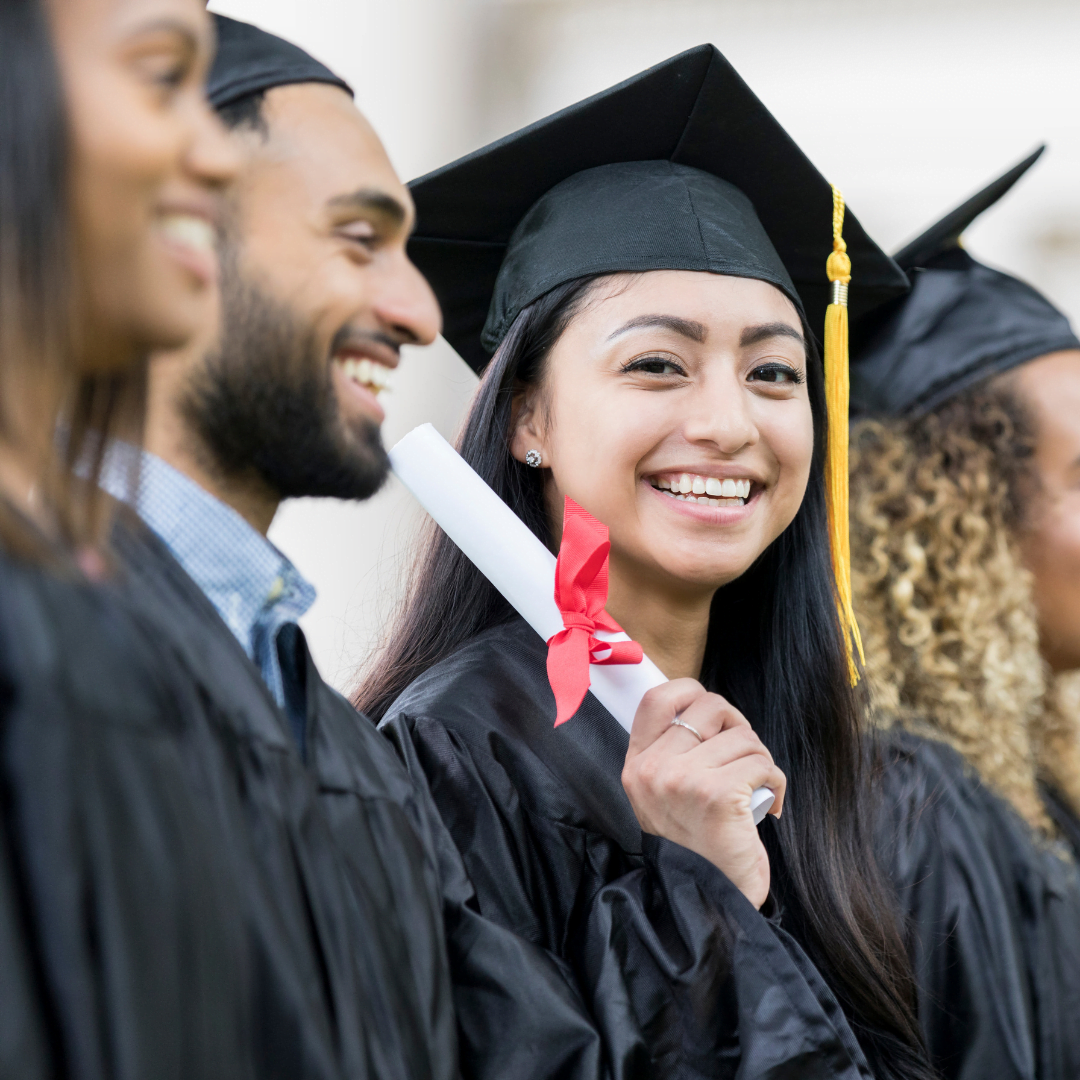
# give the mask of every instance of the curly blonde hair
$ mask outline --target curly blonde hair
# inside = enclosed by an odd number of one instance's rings
[[[921,419],[860,421],[852,428],[852,544],[855,605],[866,649],[867,672],[876,723],[900,725],[951,744],[1032,827],[1048,835],[1053,831],[1038,791],[1040,779],[1051,784],[1080,812],[1080,708],[1071,681],[1053,679],[1040,655],[1037,620],[1029,574],[1021,562],[1017,541],[1025,519],[1024,491],[1031,491],[1029,465],[1034,446],[1034,429],[1005,379],[967,392]]]

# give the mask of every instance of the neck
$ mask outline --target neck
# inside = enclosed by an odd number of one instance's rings
[[[712,595],[712,591],[674,593],[657,583],[641,581],[621,568],[613,552],[609,565],[609,598],[607,610],[629,635],[641,645],[645,653],[669,679],[686,677],[699,680],[704,659]]]
[[[42,483],[48,483],[48,447],[39,445],[26,447],[17,447],[5,440],[0,440],[0,496],[21,514],[49,533],[53,531],[54,522],[46,508],[46,502],[42,497]],[[43,422],[42,430],[50,430]]]
[[[184,351],[155,358],[151,364],[146,425],[145,448],[185,475],[234,510],[262,535],[267,534],[281,499],[252,470],[242,475],[224,475],[214,464],[213,454],[186,422],[181,407],[184,376],[192,367],[191,358]]]

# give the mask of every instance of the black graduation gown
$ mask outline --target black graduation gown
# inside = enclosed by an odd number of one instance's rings
[[[1073,1080],[1080,1075],[1080,875],[1076,864],[1059,846],[1035,841],[1029,828],[1006,802],[989,791],[957,752],[942,743],[895,730],[879,739],[882,769],[877,845],[881,862],[895,884],[905,918],[908,943],[919,986],[920,1018],[934,1063],[946,1080],[992,1077],[996,1080]]]
[[[457,1075],[456,1035],[443,932],[437,860],[427,841],[412,785],[389,746],[355,710],[320,679],[305,648],[308,764],[302,761],[285,714],[274,701],[261,676],[212,605],[160,541],[127,514],[115,532],[114,545],[123,562],[125,592],[160,644],[184,671],[189,702],[219,753],[219,793],[248,877],[265,997],[259,1029],[275,1076],[447,1080]]]
[[[570,1048],[544,1035],[545,1016],[536,1016],[537,1033],[512,1076],[626,1077],[861,1078],[869,1074],[865,1060],[831,992],[796,942],[777,923],[758,912],[714,866],[678,845],[641,832],[619,780],[629,736],[590,694],[572,721],[554,730],[554,702],[545,673],[545,645],[523,621],[517,619],[480,635],[415,681],[389,709],[380,727],[393,740],[413,776],[426,784],[462,858],[479,913],[513,933],[525,949],[546,955],[562,977],[564,1010],[575,1009],[578,1040]]]
[[[247,1011],[255,988],[242,921],[242,887],[212,814],[193,785],[185,751],[187,720],[176,708],[157,655],[108,591],[0,555],[0,1077],[26,1080],[48,1077],[130,1080],[182,1080],[254,1077]]]
[[[333,936],[314,942],[327,968],[327,997],[334,1002],[339,1025],[352,1024],[353,1040],[379,1039],[391,1064],[375,1076],[453,1076],[457,1067],[470,1080],[527,1080],[531,1077],[602,1075],[596,1033],[562,964],[549,953],[481,914],[457,849],[423,784],[415,785],[388,743],[365,718],[321,679],[305,647],[307,767],[298,757],[284,716],[252,663],[204,595],[157,539],[137,525],[117,535],[131,590],[148,618],[186,666],[205,713],[226,740],[250,742],[249,755],[274,758],[277,775],[268,779],[239,759],[234,764],[253,830],[262,835],[272,828],[289,839],[268,869],[253,870],[264,883],[256,891],[286,908],[297,889],[303,889],[314,909],[342,910],[341,881],[335,882],[334,864],[361,901],[349,917],[340,914]],[[274,939],[272,954],[282,969],[278,979],[290,978],[285,942]],[[291,792],[292,807],[277,804],[260,790],[269,785]],[[288,849],[307,853],[296,868],[286,866]],[[283,909],[278,919],[284,924],[298,916]],[[565,1068],[551,1068],[553,1055]]]

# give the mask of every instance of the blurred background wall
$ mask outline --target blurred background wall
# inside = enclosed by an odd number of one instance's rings
[[[416,176],[695,44],[715,43],[824,173],[838,186],[874,237],[891,251],[1044,140],[1050,152],[1008,197],[967,233],[967,246],[979,257],[1029,279],[1080,322],[1080,4],[1073,0],[213,0],[209,7],[289,37],[348,78],[404,180]],[[360,506],[305,499],[284,505],[270,535],[317,587],[320,597],[304,622],[308,640],[325,675],[346,690],[376,642],[398,596],[420,516],[393,480],[378,497]],[[387,405],[386,445],[419,423],[430,422],[452,438],[477,380],[442,341],[428,350],[407,349]]]

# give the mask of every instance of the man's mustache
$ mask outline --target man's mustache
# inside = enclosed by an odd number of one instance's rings
[[[337,332],[332,340],[330,350],[331,357],[341,351],[361,349],[366,345],[375,344],[393,351],[394,355],[400,355],[401,343],[388,334],[376,331],[367,331],[347,326],[342,328]]]

